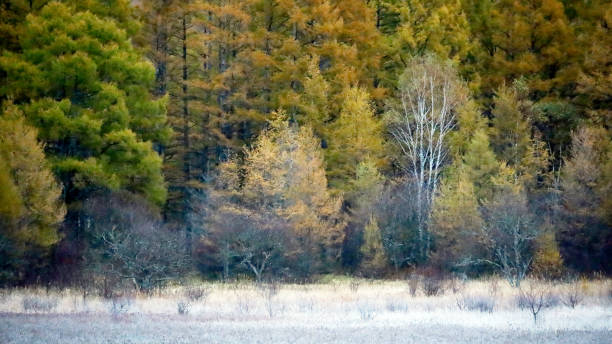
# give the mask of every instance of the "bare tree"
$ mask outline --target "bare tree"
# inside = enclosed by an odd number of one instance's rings
[[[191,268],[191,257],[185,253],[184,241],[178,232],[167,229],[162,223],[157,212],[143,200],[131,194],[122,192],[114,194],[100,196],[87,201],[84,208],[85,218],[87,223],[85,227],[89,232],[88,268],[96,275],[104,276],[105,283],[110,280],[118,282],[126,281],[132,284],[137,290],[148,291],[164,284],[168,281],[179,278]]]
[[[391,104],[386,115],[392,137],[402,153],[401,163],[406,173],[413,179],[416,186],[415,200],[418,210],[418,236],[420,244],[419,253],[423,258],[427,257],[430,247],[430,236],[427,229],[427,224],[431,205],[438,186],[441,169],[447,160],[446,137],[454,127],[455,121],[455,109],[465,101],[466,94],[465,89],[456,72],[450,65],[440,63],[433,57],[427,56],[413,59],[400,79],[399,84],[399,100],[395,103]]]
[[[533,315],[534,324],[537,324],[538,315],[540,314],[542,310],[555,306],[558,302],[550,290],[550,285],[548,285],[542,281],[538,280],[532,280],[525,286],[521,287],[518,300],[519,308],[528,310]]]
[[[489,250],[492,259],[485,261],[497,268],[512,286],[518,287],[527,274],[533,259],[533,244],[539,233],[539,228],[534,217],[528,208],[526,197],[523,191],[504,190],[498,193],[484,208],[485,221],[486,225],[483,230],[485,245]]]

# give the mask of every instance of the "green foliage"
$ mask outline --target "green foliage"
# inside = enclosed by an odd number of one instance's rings
[[[145,194],[153,203],[162,204],[165,199],[165,188],[161,174],[161,159],[152,149],[152,142],[164,142],[168,137],[169,131],[165,126],[165,99],[152,100],[148,90],[153,81],[153,69],[132,46],[128,35],[111,20],[102,19],[89,12],[78,12],[68,6],[53,1],[37,14],[28,17],[19,40],[22,52],[18,54],[6,52],[0,58],[0,68],[5,74],[5,81],[0,89],[0,95],[12,97],[17,104],[22,104],[28,121],[39,128],[39,138],[44,141],[54,167],[68,188],[67,201],[78,197],[76,192],[91,186],[115,189],[122,188]]]

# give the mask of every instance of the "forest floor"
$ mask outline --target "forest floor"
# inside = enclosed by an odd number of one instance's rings
[[[0,343],[352,343],[558,343],[608,343],[612,334],[612,280],[585,281],[569,284],[523,283],[521,290],[509,286],[507,282],[500,280],[453,281],[444,283],[434,297],[425,295],[426,290],[432,291],[431,285],[421,283],[414,296],[407,281],[376,281],[349,279],[339,279],[320,284],[298,285],[291,284],[258,286],[246,283],[226,284],[216,283],[185,287],[168,287],[151,295],[127,294],[110,299],[86,295],[76,290],[48,291],[36,289],[0,290]],[[541,300],[543,306],[535,322],[530,308]]]

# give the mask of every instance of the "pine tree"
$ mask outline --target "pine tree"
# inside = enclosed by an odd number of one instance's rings
[[[67,202],[83,197],[95,187],[115,189],[120,188],[143,194],[153,203],[163,204],[166,192],[161,173],[161,158],[153,151],[152,142],[163,142],[170,133],[165,126],[165,100],[152,99],[148,92],[153,80],[153,69],[132,46],[125,32],[117,27],[114,21],[101,19],[89,12],[77,12],[69,6],[54,2],[41,9],[39,15],[29,16],[23,28],[20,43],[23,54],[5,53],[0,59],[0,66],[5,76],[0,95],[13,97],[16,103],[23,106],[28,121],[39,129],[39,138],[46,143],[46,152],[53,158],[54,166],[65,186]]]

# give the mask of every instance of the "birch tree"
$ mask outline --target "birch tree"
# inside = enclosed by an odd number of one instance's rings
[[[417,223],[419,255],[422,260],[427,258],[431,242],[427,226],[431,205],[439,183],[441,169],[447,160],[446,136],[453,130],[455,123],[455,111],[466,99],[465,87],[451,66],[440,62],[430,56],[412,59],[399,81],[399,92],[397,101],[391,104],[386,115],[390,133],[400,152],[399,162],[404,171],[415,185],[414,199],[417,209]]]

